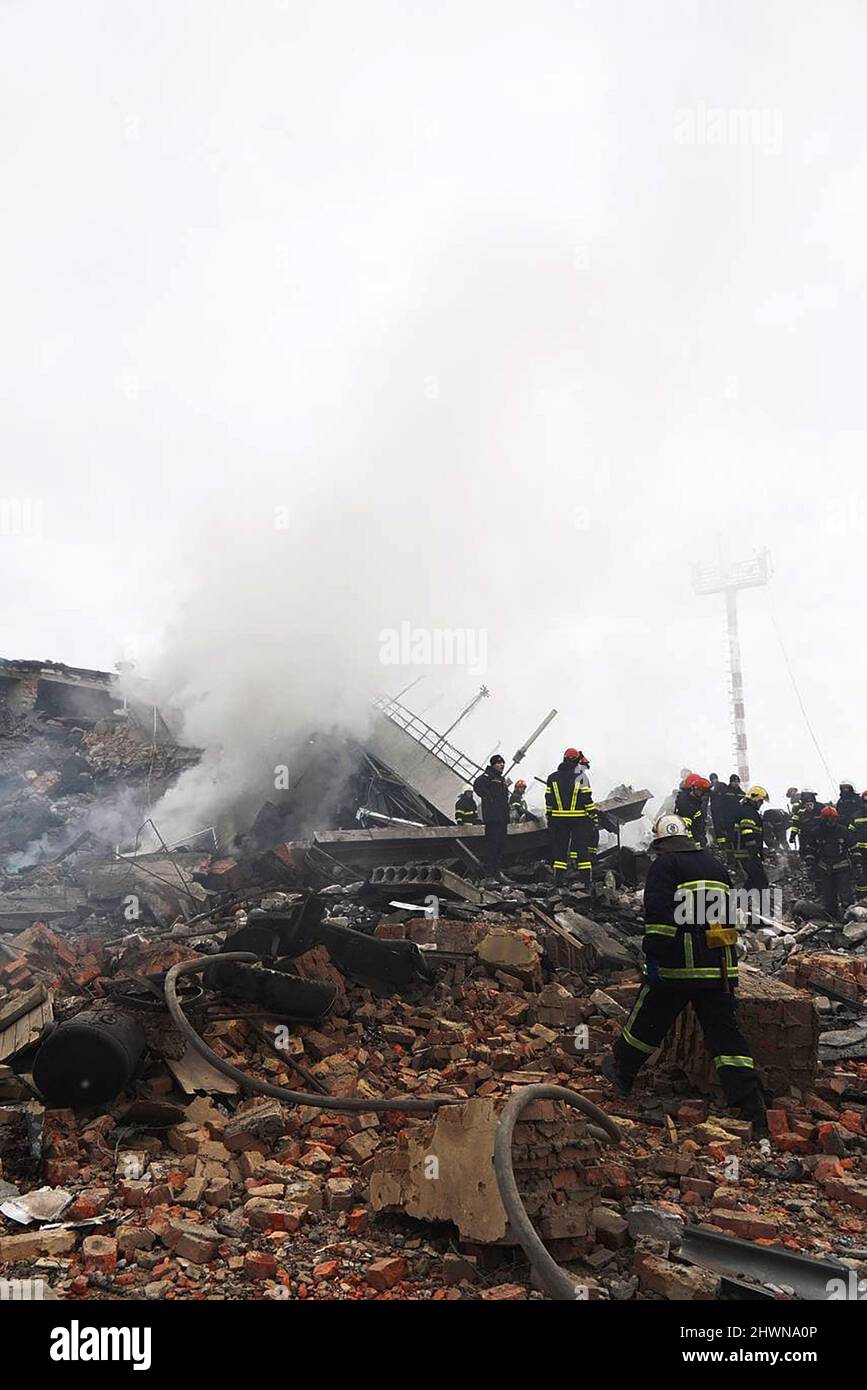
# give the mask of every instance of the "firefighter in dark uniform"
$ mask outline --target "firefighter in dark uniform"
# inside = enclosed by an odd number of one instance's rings
[[[801,790],[793,811],[789,840],[792,845],[797,839],[799,855],[804,862],[809,856],[811,842],[815,835],[822,806],[817,799],[817,794],[811,790]]]
[[[714,811],[715,836],[716,846],[721,856],[731,864],[733,863],[734,840],[734,827],[738,817],[742,793],[739,777],[734,773],[718,795]]]
[[[567,747],[560,765],[547,779],[545,799],[555,883],[563,882],[569,869],[575,869],[583,885],[589,888],[592,884],[592,857],[598,844],[598,819],[588,775],[589,762],[580,750]]]
[[[832,919],[838,918],[838,914],[852,902],[851,868],[849,858],[852,839],[848,828],[842,823],[835,807],[826,805],[820,813],[815,833],[811,841],[809,858],[818,890],[822,895],[825,910]]]
[[[645,917],[643,986],[610,1056],[603,1062],[603,1073],[626,1095],[641,1067],[661,1043],[687,1003],[693,1006],[728,1104],[753,1123],[755,1134],[767,1133],[765,1101],[748,1044],[737,1023],[734,991],[738,980],[736,949],[738,927],[723,925],[732,914],[728,896],[733,882],[723,863],[709,851],[698,847],[679,816],[661,816],[654,826],[654,857],[647,875],[644,894]]]
[[[458,797],[455,803],[454,814],[456,823],[460,825],[467,824],[479,824],[479,818],[477,804],[472,789],[467,787]]]
[[[674,813],[683,819],[692,838],[702,848],[707,846],[707,818],[705,812],[705,802],[708,794],[711,790],[711,784],[708,779],[696,773],[689,773],[686,778],[675,800]]]
[[[500,862],[507,840],[509,819],[508,788],[504,778],[505,759],[495,753],[484,772],[473,782],[473,790],[480,799],[485,832],[484,860],[490,876],[496,876],[500,869]]]
[[[741,801],[739,814],[734,827],[734,849],[735,859],[743,871],[746,887],[750,889],[766,890],[770,885],[763,862],[764,856],[764,831],[761,807],[769,798],[765,787],[753,786]]]
[[[856,815],[860,815],[861,798],[855,791],[854,786],[851,782],[845,781],[839,784],[840,795],[836,807],[842,825],[848,829]]]
[[[854,890],[856,898],[867,898],[867,790],[860,795],[858,811],[852,818],[848,827],[850,838],[850,849],[854,882]]]
[[[522,779],[518,779],[509,797],[509,806],[510,822],[518,824],[536,820],[535,816],[529,812],[525,796],[527,783]]]

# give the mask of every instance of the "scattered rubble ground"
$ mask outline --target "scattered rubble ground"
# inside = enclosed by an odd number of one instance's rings
[[[52,1298],[518,1300],[542,1298],[499,1198],[491,1161],[498,1114],[516,1088],[541,1081],[571,1087],[617,1120],[623,1141],[611,1147],[584,1117],[552,1100],[534,1102],[516,1127],[512,1157],[525,1207],[553,1255],[592,1299],[716,1299],[751,1286],[780,1301],[802,1297],[811,1278],[867,1272],[867,909],[851,908],[846,923],[831,923],[810,903],[787,855],[775,867],[785,895],[785,923],[745,933],[741,968],[741,1015],[772,1100],[769,1141],[754,1141],[749,1125],[726,1114],[689,1012],[627,1100],[615,1096],[599,1067],[639,989],[641,888],[627,886],[610,855],[591,894],[551,887],[532,834],[512,841],[508,884],[479,879],[443,828],[402,841],[355,830],[321,844],[280,842],[250,857],[181,849],[122,859],[75,819],[63,796],[99,803],[104,775],[128,785],[154,772],[154,747],[129,730],[77,715],[75,743],[89,750],[84,782],[63,795],[54,777],[70,731],[51,705],[47,717],[11,715],[2,748],[5,852],[0,908],[0,1276],[40,1278]],[[260,964],[184,977],[180,992],[189,1020],[219,1057],[255,1079],[306,1093],[375,1103],[416,1097],[455,1101],[429,1115],[363,1108],[348,1114],[249,1094],[190,1047],[162,1006],[165,973],[180,962],[241,947]],[[6,809],[20,804],[37,835],[66,830],[33,859],[32,835],[17,845]],[[188,755],[166,744],[159,776],[176,774]],[[440,898],[437,918],[422,909],[432,889]]]

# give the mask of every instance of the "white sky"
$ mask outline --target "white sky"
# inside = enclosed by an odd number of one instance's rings
[[[623,779],[665,794],[680,766],[731,772],[722,601],[691,594],[690,561],[772,552],[773,585],[743,595],[741,617],[752,772],[779,803],[789,782],[829,788],[782,663],[776,621],[831,771],[867,787],[867,734],[862,720],[866,397],[862,382],[867,144],[864,4],[611,0],[402,0],[356,3],[6,0],[0,9],[0,215],[2,462],[0,557],[3,654],[103,667],[129,655],[188,707],[191,735],[227,748],[252,761],[313,707],[329,720],[363,705],[371,688],[398,691],[418,672],[379,664],[382,628],[484,629],[492,698],[467,722],[459,741],[480,758],[500,739],[509,753],[552,705],[562,713],[524,768],[544,775],[570,742],[591,753],[598,792]],[[443,727],[480,684],[475,674],[452,668],[432,671],[411,698]],[[37,535],[16,534],[15,507],[23,499],[43,509]]]

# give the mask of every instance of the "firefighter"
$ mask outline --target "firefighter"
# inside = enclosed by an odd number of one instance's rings
[[[739,777],[734,773],[720,791],[715,812],[716,844],[722,856],[733,864],[734,840],[734,827],[739,815],[739,811],[742,795]]]
[[[752,786],[740,802],[739,814],[734,827],[734,855],[744,874],[747,889],[767,890],[770,884],[763,864],[764,850],[763,818],[761,807],[769,798],[764,786]]]
[[[562,882],[570,868],[576,870],[583,887],[592,887],[592,856],[598,843],[598,819],[588,775],[589,761],[579,749],[567,748],[558,767],[547,779],[545,799],[555,883]]]
[[[842,822],[835,807],[828,805],[820,812],[815,832],[810,844],[809,862],[826,911],[834,920],[852,900],[852,879],[849,855],[852,841],[849,830]]]
[[[500,755],[494,754],[484,772],[473,782],[473,789],[481,803],[482,817],[485,827],[484,861],[490,876],[498,876],[502,856],[507,840],[509,817],[508,788],[504,778],[505,759]]]
[[[524,823],[531,820],[535,821],[536,817],[529,812],[525,796],[527,784],[523,779],[518,779],[509,797],[509,806],[510,822],[515,823]]]
[[[867,791],[863,791],[859,800],[859,806],[848,827],[850,838],[850,849],[853,871],[855,897],[860,898],[867,897]]]
[[[788,810],[772,808],[765,811],[763,818],[763,836],[765,846],[774,851],[786,851],[786,836],[791,820]]]
[[[479,824],[479,818],[477,804],[471,787],[466,787],[458,797],[455,803],[454,814],[455,820],[458,825],[473,824]]]
[[[715,818],[717,804],[722,792],[722,785],[716,772],[709,773],[710,789],[707,800],[708,810],[708,828],[711,834],[713,843],[716,843],[717,833]]]
[[[798,851],[803,862],[809,857],[811,841],[814,837],[822,807],[818,802],[816,793],[808,788],[800,791],[792,818],[792,824],[789,834],[790,843],[798,842]]]
[[[711,782],[706,778],[696,773],[689,773],[685,779],[684,783],[675,800],[674,813],[683,819],[691,836],[702,849],[707,846],[707,820],[704,808],[705,799],[711,788]]]
[[[643,986],[610,1056],[603,1062],[603,1072],[622,1094],[628,1094],[640,1068],[660,1044],[687,1003],[692,1003],[728,1103],[753,1123],[756,1135],[767,1133],[765,1101],[749,1047],[737,1024],[735,993],[738,976],[736,951],[737,927],[724,925],[734,913],[729,896],[732,884],[728,870],[715,855],[697,845],[680,816],[663,815],[654,824],[652,849],[655,855],[648,871],[644,893]]]
[[[856,815],[860,814],[861,799],[855,791],[853,782],[844,781],[839,784],[840,796],[835,805],[842,824],[848,829]]]

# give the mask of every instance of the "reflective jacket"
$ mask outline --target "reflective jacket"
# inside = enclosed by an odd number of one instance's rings
[[[725,928],[725,907],[720,914],[721,898],[731,889],[732,881],[727,869],[715,855],[704,848],[661,852],[650,863],[644,891],[645,931],[643,942],[645,962],[643,972],[651,985],[709,989],[735,988],[737,980],[736,929],[727,928],[728,943],[716,947],[708,945],[707,934],[721,914]]]
[[[510,821],[513,823],[522,823],[534,818],[529,811],[526,800],[523,794],[513,789],[509,798],[509,807]]]
[[[810,855],[816,859],[819,866],[824,869],[837,869],[847,867],[851,838],[849,830],[837,820],[820,820],[810,844]]]
[[[791,831],[798,835],[799,849],[802,854],[809,853],[812,841],[814,840],[819,821],[820,813],[825,804],[817,802],[803,802],[798,805],[793,813]]]
[[[734,826],[735,846],[735,855],[737,859],[762,858],[764,850],[763,817],[760,808],[747,798],[743,798],[740,805],[739,814]]]
[[[852,847],[859,850],[867,850],[867,802],[860,798],[860,808],[850,821],[848,828],[851,839]]]
[[[595,829],[598,818],[588,777],[584,770],[577,771],[564,761],[547,779],[545,799],[546,813],[549,819],[578,821],[583,820],[590,822]]]
[[[478,811],[472,791],[466,790],[457,799],[455,805],[455,821],[459,824],[475,824],[479,823]]]
[[[841,823],[848,828],[856,816],[861,816],[863,803],[862,799],[858,794],[854,793],[845,793],[837,800],[836,807]]]
[[[699,846],[705,846],[707,839],[707,822],[703,806],[703,799],[697,799],[688,789],[681,789],[675,801],[674,813],[683,819],[692,838]]]

